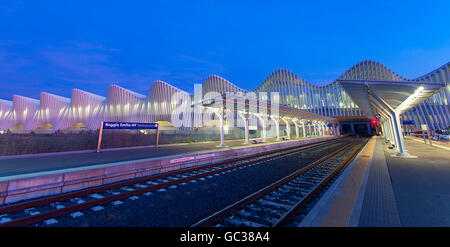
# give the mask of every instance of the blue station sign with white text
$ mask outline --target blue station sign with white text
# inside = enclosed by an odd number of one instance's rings
[[[401,124],[406,125],[414,125],[414,121],[412,120],[405,120],[401,122],[403,123]]]
[[[103,129],[156,129],[158,128],[158,124],[156,123],[146,123],[126,122],[103,122]]]

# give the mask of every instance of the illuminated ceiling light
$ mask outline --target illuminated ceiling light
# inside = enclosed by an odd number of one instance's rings
[[[394,110],[395,112],[400,114],[401,113],[407,109],[411,107],[411,105],[415,99],[417,99],[422,92],[425,88],[422,86],[421,86],[417,88],[413,94],[412,94],[404,101]]]

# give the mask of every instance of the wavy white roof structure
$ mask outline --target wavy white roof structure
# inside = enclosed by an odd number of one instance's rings
[[[40,96],[40,100],[14,95],[12,101],[0,100],[0,130],[11,129],[29,131],[41,128],[54,130],[77,129],[98,129],[101,121],[136,121],[143,122],[170,121],[170,114],[175,109],[170,99],[175,95],[179,97],[190,97],[193,103],[193,96],[188,93],[165,82],[157,80],[152,83],[148,95],[143,95],[116,85],[111,85],[108,89],[107,98],[74,88],[70,99],[44,92]],[[444,128],[450,126],[449,111],[450,94],[449,77],[449,62],[427,74],[414,79],[406,79],[393,72],[378,61],[366,60],[356,64],[344,72],[336,81],[324,86],[316,86],[306,81],[294,73],[286,69],[275,69],[253,92],[280,92],[281,102],[285,106],[331,117],[369,117],[373,115],[369,107],[361,107],[362,103],[355,102],[344,87],[340,84],[338,80],[356,80],[418,82],[444,82],[446,86],[419,105],[405,112],[401,117],[405,120],[413,120],[417,127],[424,123],[435,129]],[[202,88],[203,95],[209,92],[248,92],[218,75],[210,75],[203,81]]]

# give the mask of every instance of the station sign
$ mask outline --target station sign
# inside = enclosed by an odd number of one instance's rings
[[[127,122],[103,122],[103,129],[158,129],[158,124],[156,123],[145,123]]]
[[[406,125],[414,125],[414,121],[412,120],[405,120],[401,122],[403,123],[401,124]]]
[[[102,139],[103,130],[106,129],[110,130],[139,129],[155,129],[156,131],[156,148],[158,148],[159,144],[159,127],[158,123],[149,123],[127,122],[101,122],[98,140],[97,149],[97,154],[98,152],[99,154],[101,145]]]

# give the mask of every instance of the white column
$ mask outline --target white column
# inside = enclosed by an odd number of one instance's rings
[[[398,151],[399,151],[398,155],[403,155],[404,151],[405,153],[404,146],[404,142],[402,132],[399,115],[398,113],[394,112],[392,115],[393,125],[395,137],[398,147]]]
[[[395,136],[395,130],[394,123],[392,118],[394,117],[390,116],[389,118],[391,137],[391,141],[395,146],[394,150],[395,149],[399,149],[398,148],[397,138]]]
[[[266,142],[267,140],[266,141],[267,137],[266,124],[264,120],[262,121],[263,133],[263,142]]]
[[[220,121],[220,145],[216,146],[219,147],[227,147],[224,143],[224,109],[219,110],[217,109],[213,109],[216,115],[219,117]]]
[[[288,140],[291,139],[291,133],[290,124],[288,120],[284,118],[281,119],[285,122],[286,125],[287,137]]]
[[[295,127],[296,134],[296,138],[299,138],[299,127],[297,121],[297,119],[293,119],[293,120]]]
[[[245,139],[244,144],[249,144],[249,123],[248,118],[246,118],[244,119],[245,127],[244,129],[245,133]]]
[[[302,133],[303,137],[306,137],[306,132],[305,121],[303,120],[301,121],[302,127]]]
[[[311,128],[312,124],[311,123],[308,127],[309,130],[308,131],[309,136],[311,137],[312,135],[312,128],[311,130],[312,126]]]
[[[266,128],[266,122],[264,118],[258,114],[255,114],[255,116],[257,116],[261,123],[263,130],[263,142],[266,142],[267,137]]]
[[[394,139],[392,139],[391,123],[391,120],[388,118],[386,121],[386,132],[388,141],[392,144],[394,144]]]
[[[320,135],[318,133],[318,124],[316,123],[313,124],[314,128],[314,132],[316,136]]]
[[[335,136],[340,136],[339,124],[338,123],[334,123],[333,126],[333,131]]]
[[[389,119],[388,118],[385,122],[386,138],[390,143],[392,140],[391,138],[390,125]]]
[[[275,122],[276,128],[276,137],[277,137],[276,141],[279,141],[280,140],[279,125],[279,120],[275,118],[277,117],[270,116],[271,119]]]
[[[243,144],[249,144],[249,121],[248,116],[246,113],[244,116],[244,113],[238,112],[239,117],[241,117],[241,118],[244,122],[244,124],[245,140]],[[247,117],[245,116],[246,114],[247,116]]]
[[[220,119],[220,135],[221,141],[220,146],[225,146],[224,141],[224,120],[223,115]]]
[[[390,130],[388,124],[389,126],[389,120],[386,120],[384,123],[385,136],[386,140],[390,142],[391,141],[390,137],[391,139],[390,134]]]

